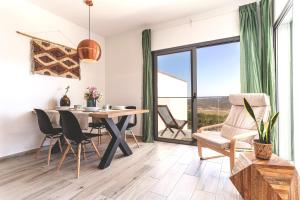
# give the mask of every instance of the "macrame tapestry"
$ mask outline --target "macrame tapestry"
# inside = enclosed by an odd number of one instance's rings
[[[69,48],[41,40],[34,39],[31,41],[32,55],[32,60],[33,68],[32,70],[34,74],[39,74],[52,76],[69,78],[80,79],[80,62],[77,53],[76,49]]]

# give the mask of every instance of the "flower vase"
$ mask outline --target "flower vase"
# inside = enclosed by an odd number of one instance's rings
[[[96,107],[96,99],[87,99],[87,107]]]

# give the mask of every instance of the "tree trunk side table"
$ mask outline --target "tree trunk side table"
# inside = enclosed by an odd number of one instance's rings
[[[270,160],[261,160],[256,158],[253,152],[248,152],[244,153],[241,153],[236,162],[230,178],[232,182],[241,195],[245,200],[299,200],[298,185],[298,174],[295,167],[289,162],[284,160],[273,154]]]

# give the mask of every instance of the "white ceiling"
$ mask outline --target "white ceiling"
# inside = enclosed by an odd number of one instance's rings
[[[122,32],[143,26],[155,24],[181,18],[224,7],[242,0],[93,0],[94,4],[91,10],[92,24],[92,31],[104,36],[107,36]],[[88,28],[88,7],[83,2],[83,0],[29,0],[33,3],[53,13],[84,27]]]

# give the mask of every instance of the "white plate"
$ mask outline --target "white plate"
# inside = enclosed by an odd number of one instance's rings
[[[85,111],[91,112],[94,112],[99,111],[99,107],[87,107],[86,106]]]
[[[126,108],[126,106],[112,106],[112,110],[125,110]]]

